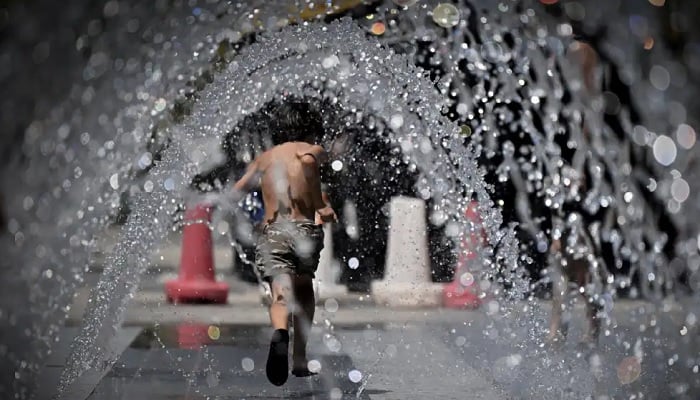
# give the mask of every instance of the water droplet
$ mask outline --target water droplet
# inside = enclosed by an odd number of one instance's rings
[[[112,189],[117,190],[119,189],[119,177],[116,173],[110,176],[109,182]]]
[[[462,336],[458,336],[455,340],[455,344],[460,347],[464,346],[466,343],[466,337]]]
[[[448,222],[446,225],[445,230],[445,234],[449,237],[454,237],[460,234],[460,228],[458,224],[454,222]]]
[[[571,36],[573,33],[573,29],[571,25],[572,24],[564,23],[557,26],[557,30],[560,35],[565,36]]]
[[[431,223],[436,226],[441,226],[447,221],[448,217],[447,213],[441,210],[436,210],[431,213],[430,218]]]
[[[170,178],[166,178],[163,184],[164,188],[168,191],[170,191],[174,190],[175,186],[175,182],[174,179]]]
[[[342,345],[340,341],[334,336],[330,334],[326,334],[323,338],[323,341],[326,346],[331,352],[335,352],[336,353],[341,351],[342,347]]]
[[[145,152],[147,153],[142,154],[138,161],[138,166],[142,169],[144,169],[151,165],[152,161],[152,154],[149,152]]]
[[[665,135],[660,135],[655,139],[653,146],[653,152],[654,156],[659,163],[665,166],[671,165],[676,159],[677,151],[675,144],[671,138]]]
[[[115,0],[111,0],[111,1],[106,2],[103,8],[103,13],[105,17],[110,18],[116,16],[119,12],[119,2]]]
[[[621,384],[626,385],[631,383],[637,380],[641,374],[641,363],[639,359],[635,356],[631,356],[623,359],[619,364],[617,368],[617,375],[619,380]]]
[[[220,330],[218,326],[217,326],[212,325],[208,327],[207,333],[210,339],[213,340],[218,340],[220,337]]]
[[[241,360],[241,365],[244,371],[249,372],[253,371],[254,369],[254,360],[250,358],[246,357]]]
[[[447,3],[440,3],[434,8],[432,17],[434,22],[438,25],[445,28],[450,28],[455,26],[459,23],[460,19],[460,11],[453,4]]]
[[[507,357],[507,365],[512,368],[519,366],[523,359],[522,355],[518,354],[511,354],[511,355]]]
[[[403,116],[399,114],[395,114],[391,116],[390,121],[390,127],[395,130],[400,128],[403,124],[404,123]]]
[[[690,192],[690,188],[688,182],[681,178],[677,178],[679,179],[675,179],[671,185],[671,193],[673,197],[677,202],[681,203],[687,200],[689,196]]]
[[[676,132],[676,138],[680,146],[686,149],[689,149],[693,147],[696,141],[696,133],[694,129],[690,125],[684,124],[680,124]]]
[[[632,200],[634,196],[635,195],[631,192],[626,192],[623,197],[623,198],[625,202],[630,203]]]
[[[339,304],[337,300],[333,298],[328,298],[324,303],[324,307],[326,311],[333,313],[337,312],[339,308]]]
[[[655,88],[659,90],[664,91],[669,88],[670,82],[670,74],[667,69],[662,66],[658,65],[654,65],[651,69],[649,75],[649,79],[651,83]]]
[[[461,274],[459,278],[459,281],[462,286],[468,287],[472,285],[473,285],[474,281],[475,281],[474,276],[469,272],[464,272],[466,273]]]
[[[229,222],[221,220],[223,221],[219,221],[217,225],[217,232],[222,235],[226,235],[230,230]]]
[[[370,29],[370,32],[375,35],[381,35],[385,33],[386,27],[385,29],[385,24],[382,22],[376,22],[374,23],[373,23]]]
[[[351,370],[348,374],[348,378],[349,378],[351,382],[355,383],[359,383],[362,379],[362,374],[359,370],[353,369],[355,370]]]
[[[359,260],[355,257],[351,257],[348,261],[348,266],[353,270],[358,268],[359,266]]]
[[[322,64],[323,68],[329,69],[334,67],[338,65],[340,61],[338,57],[338,56],[333,54],[323,59]]]
[[[165,99],[164,98],[160,98],[155,101],[154,108],[156,112],[162,112],[166,107],[167,103]]]
[[[330,400],[341,400],[343,396],[343,393],[341,389],[337,387],[335,387],[330,390],[329,395]]]
[[[322,367],[320,361],[313,359],[309,361],[308,360],[307,367],[310,372],[316,373],[320,373]]]
[[[23,206],[24,210],[29,210],[33,207],[34,203],[34,199],[32,197],[28,196],[26,196],[23,200]]]
[[[150,180],[148,180],[144,182],[144,191],[148,193],[152,192],[154,185],[152,181]]]
[[[342,170],[343,166],[343,162],[339,160],[336,160],[331,163],[331,167],[333,170],[337,172]]]
[[[463,103],[459,103],[457,106],[456,110],[458,114],[463,115],[467,114],[468,110],[468,108],[467,104]]]

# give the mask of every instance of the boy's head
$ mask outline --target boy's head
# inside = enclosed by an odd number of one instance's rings
[[[286,102],[276,106],[271,116],[272,116],[271,126],[273,130],[273,135],[281,139],[282,142],[295,141],[301,141],[310,143],[314,143],[320,140],[324,133],[321,114],[311,107],[309,103],[299,102]]]

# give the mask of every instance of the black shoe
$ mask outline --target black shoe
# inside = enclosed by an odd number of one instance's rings
[[[266,366],[266,374],[268,379],[273,385],[280,386],[286,382],[288,377],[288,354],[289,334],[287,330],[279,329],[274,331],[271,341],[269,353]]]

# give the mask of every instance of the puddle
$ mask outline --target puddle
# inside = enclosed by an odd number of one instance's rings
[[[193,349],[203,346],[239,346],[243,347],[260,346],[266,346],[269,340],[270,328],[257,326],[241,326],[187,323],[174,325],[157,325],[144,328],[131,344],[129,348],[140,349],[177,348]]]

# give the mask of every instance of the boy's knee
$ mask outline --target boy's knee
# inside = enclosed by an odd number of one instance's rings
[[[274,277],[271,284],[272,298],[273,303],[280,304],[287,304],[292,292],[292,284],[291,280],[289,276],[285,274]]]
[[[287,296],[283,293],[276,293],[278,294],[273,294],[272,304],[275,305],[282,305],[286,306],[288,302],[288,296]]]

